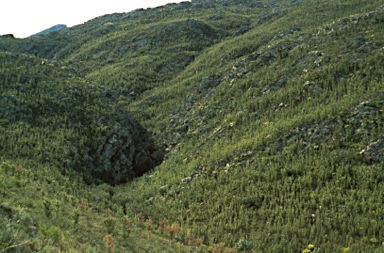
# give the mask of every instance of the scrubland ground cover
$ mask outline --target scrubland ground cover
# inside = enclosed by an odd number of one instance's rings
[[[384,2],[380,1],[196,1],[127,13],[107,15],[75,27],[46,35],[21,40],[6,36],[0,37],[0,83],[1,87],[0,126],[0,252],[317,252],[384,252],[384,68]]]

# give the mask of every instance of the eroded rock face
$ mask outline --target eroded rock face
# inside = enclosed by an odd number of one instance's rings
[[[104,129],[88,143],[78,148],[73,159],[68,161],[68,165],[83,175],[85,182],[90,184],[107,183],[113,185],[124,183],[134,178],[142,175],[156,166],[163,160],[164,155],[164,151],[155,145],[150,133],[142,127],[121,107],[115,114],[110,116],[102,125]]]

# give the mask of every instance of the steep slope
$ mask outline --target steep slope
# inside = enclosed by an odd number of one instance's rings
[[[51,62],[38,59],[32,56],[0,53],[1,68],[0,73],[2,87],[0,116],[1,120],[1,132],[0,141],[4,144],[1,149],[2,156],[8,159],[23,158],[32,159],[60,167],[64,170],[72,169],[81,173],[87,183],[107,182],[113,184],[126,182],[136,176],[140,176],[162,160],[163,154],[160,148],[156,148],[148,132],[136,122],[118,102],[116,91],[88,84],[87,80],[77,77],[74,71],[63,66],[56,66]]]
[[[153,217],[175,219],[184,227],[211,244],[223,241],[230,245],[246,245],[243,237],[248,234],[255,250],[271,252],[284,251],[291,252],[303,249],[309,243],[315,244],[317,249],[333,251],[353,249],[364,252],[378,250],[383,231],[381,227],[373,224],[382,223],[381,207],[383,196],[378,189],[382,189],[383,181],[382,167],[383,135],[383,73],[381,69],[383,62],[382,11],[382,7],[335,20],[324,18],[325,24],[314,29],[304,21],[293,28],[282,25],[295,15],[301,17],[305,15],[296,10],[267,27],[279,26],[279,32],[265,35],[255,29],[243,35],[240,46],[237,40],[223,42],[220,48],[210,48],[200,60],[199,71],[212,66],[223,66],[218,70],[210,68],[209,76],[198,81],[194,93],[186,94],[178,108],[173,111],[166,128],[170,130],[167,140],[171,147],[175,143],[174,154],[158,169],[156,176],[140,180],[152,186],[138,187],[139,183],[128,186],[123,190],[138,192],[131,197],[123,197],[122,203]],[[144,198],[153,200],[149,207],[140,203]],[[345,12],[355,7],[351,2],[342,7]]]
[[[109,129],[114,129],[116,119],[122,109],[125,115],[133,115],[137,122],[124,124],[142,125],[138,131],[150,132],[155,143],[166,148],[166,159],[151,172],[126,184],[115,186],[104,184],[84,188],[81,181],[63,188],[67,195],[77,198],[76,204],[64,210],[75,215],[62,217],[74,227],[58,226],[59,216],[53,218],[51,225],[60,237],[84,243],[98,252],[115,246],[117,252],[135,251],[146,252],[141,243],[127,244],[127,239],[141,238],[140,232],[128,235],[126,231],[146,231],[146,240],[156,245],[151,250],[198,252],[233,252],[237,251],[286,252],[382,252],[383,214],[384,115],[383,66],[384,61],[383,2],[377,1],[200,1],[104,16],[77,27],[38,38],[17,40],[8,36],[0,39],[0,49],[11,53],[2,53],[3,87],[9,87],[2,100],[3,108],[12,108],[12,113],[30,122],[42,122],[43,128],[30,128],[20,131],[8,114],[2,114],[2,128],[7,134],[2,136],[3,156],[16,164],[2,178],[10,175],[13,181],[5,186],[20,185],[25,174],[17,172],[37,156],[41,156],[33,166],[47,172],[41,161],[45,160],[43,146],[51,147],[48,163],[53,169],[62,168],[73,150],[80,150],[81,162],[71,167],[83,174],[69,172],[64,176],[50,176],[49,183],[44,181],[41,172],[33,172],[40,187],[48,189],[74,178],[91,183],[121,183],[121,177],[111,180],[89,173],[99,161],[93,137],[107,135],[106,140],[114,142],[113,133],[99,127],[107,122]],[[61,118],[49,118],[51,112],[33,117],[18,104],[29,103],[28,110],[42,97],[45,104],[60,101],[58,94],[67,94],[71,90],[78,91],[77,101],[67,111],[75,109],[72,122],[55,131]],[[54,200],[35,206],[29,203],[29,208],[34,209],[33,220],[49,226],[47,209],[61,210]],[[52,249],[58,244],[68,248],[68,244],[48,239],[46,230],[40,229],[36,238],[23,234],[27,241],[40,245],[45,240]],[[19,96],[24,100],[12,106],[12,95],[20,94],[34,84],[42,89],[38,96]],[[81,239],[81,231],[70,237],[63,231],[78,231],[77,223],[90,225],[86,239]],[[23,206],[6,193],[8,205],[0,208],[3,217],[18,205]],[[6,230],[7,235],[15,235],[25,227],[13,224]],[[156,249],[162,245],[160,235],[174,243],[168,248]],[[24,148],[34,138],[43,143],[29,149]],[[125,155],[126,149],[117,144],[113,152]],[[149,148],[151,157],[160,161],[162,151],[156,154]],[[101,112],[101,120],[89,121],[96,112]],[[91,160],[85,159],[90,149],[95,155]],[[37,70],[51,65],[51,72]],[[12,240],[5,248],[23,241]],[[63,129],[80,129],[62,134]],[[24,134],[26,130],[34,132],[33,137]],[[71,145],[79,139],[82,146]],[[83,119],[82,126],[72,123]],[[80,207],[85,213],[75,213]],[[52,191],[51,195],[58,196],[58,191]],[[51,80],[56,85],[46,85]],[[12,66],[19,66],[18,73]],[[99,239],[95,244],[91,237]]]
[[[53,58],[65,62],[68,67],[74,67],[81,73],[104,85],[115,88],[126,89],[128,93],[139,94],[147,89],[151,89],[171,80],[175,74],[179,73],[187,66],[205,49],[227,38],[240,35],[248,30],[253,17],[261,23],[278,14],[284,3],[290,1],[273,2],[253,4],[246,1],[229,2],[224,5],[219,1],[194,1],[177,4],[172,4],[147,10],[138,10],[127,13],[118,13],[97,18],[86,23],[69,29],[37,38],[24,39],[21,44],[15,44],[6,49],[31,54],[45,58]],[[249,15],[245,15],[248,11]]]

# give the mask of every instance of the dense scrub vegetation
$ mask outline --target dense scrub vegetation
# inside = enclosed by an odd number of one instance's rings
[[[383,252],[384,242],[384,84],[384,1],[229,1],[196,1],[103,16],[78,26],[45,35],[21,40],[8,36],[0,36],[0,83],[2,88],[0,114],[0,195],[0,251],[5,252],[309,252]]]
[[[162,149],[157,150],[149,135],[127,112],[119,103],[114,90],[89,84],[85,79],[77,78],[73,71],[68,71],[66,67],[59,67],[44,61],[39,61],[34,56],[12,55],[5,53],[0,55],[0,59],[3,64],[0,74],[3,78],[2,109],[2,131],[1,142],[7,144],[2,151],[3,157],[12,158],[23,157],[49,163],[67,169],[74,169],[83,174],[85,181],[89,183],[101,181],[113,184],[125,182],[137,175],[141,175],[152,168],[154,163],[159,163],[162,159]]]

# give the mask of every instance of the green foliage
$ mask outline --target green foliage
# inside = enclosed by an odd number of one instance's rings
[[[0,250],[63,252],[205,252],[255,251],[260,252],[382,252],[383,225],[384,103],[383,78],[384,52],[382,1],[316,1],[196,1],[189,3],[103,16],[76,27],[43,36],[21,40],[6,36],[0,37],[0,144],[0,195]],[[102,182],[117,182],[97,175],[104,175],[106,170],[94,165],[100,163],[98,147],[102,136],[109,136],[111,141],[125,137],[125,131],[112,132],[131,122],[117,123],[120,114],[134,116],[141,130],[132,136],[146,136],[154,141],[147,149],[153,151],[159,146],[165,146],[166,158],[159,166],[138,178],[126,174],[120,182],[128,183],[114,186]],[[126,154],[126,150],[117,145],[109,155]],[[111,168],[122,168],[116,162]]]
[[[104,226],[105,226],[107,230],[107,234],[113,234],[115,228],[116,220],[113,218],[109,218],[104,221]]]
[[[54,244],[58,244],[60,240],[61,236],[61,232],[60,229],[54,226],[52,226],[48,227],[43,225],[38,229],[40,229],[39,233],[40,233],[43,239],[42,240],[42,247],[44,247],[50,243]]]
[[[252,249],[252,243],[248,241],[245,239],[240,239],[236,244],[237,249],[241,251],[248,251]]]
[[[82,174],[87,183],[109,182],[113,184],[125,182],[141,172],[152,168],[137,169],[140,165],[141,161],[126,158],[115,147],[135,148],[132,152],[141,154],[152,153],[157,149],[146,130],[141,127],[118,102],[119,92],[107,88],[90,85],[88,81],[75,75],[72,71],[64,66],[60,68],[33,57],[6,53],[0,53],[0,59],[5,62],[3,67],[0,71],[5,90],[1,101],[3,108],[0,112],[2,119],[1,129],[4,134],[0,138],[1,142],[8,144],[2,147],[2,155],[7,158],[21,157],[34,159],[56,165],[64,170],[73,169]],[[162,159],[160,150],[158,157],[152,159],[157,163]],[[123,163],[120,158],[125,158],[125,168],[118,168]],[[21,66],[14,70],[13,66],[19,64]],[[127,178],[120,178],[122,173]],[[110,167],[114,167],[112,173]],[[137,146],[132,147],[131,143]]]

